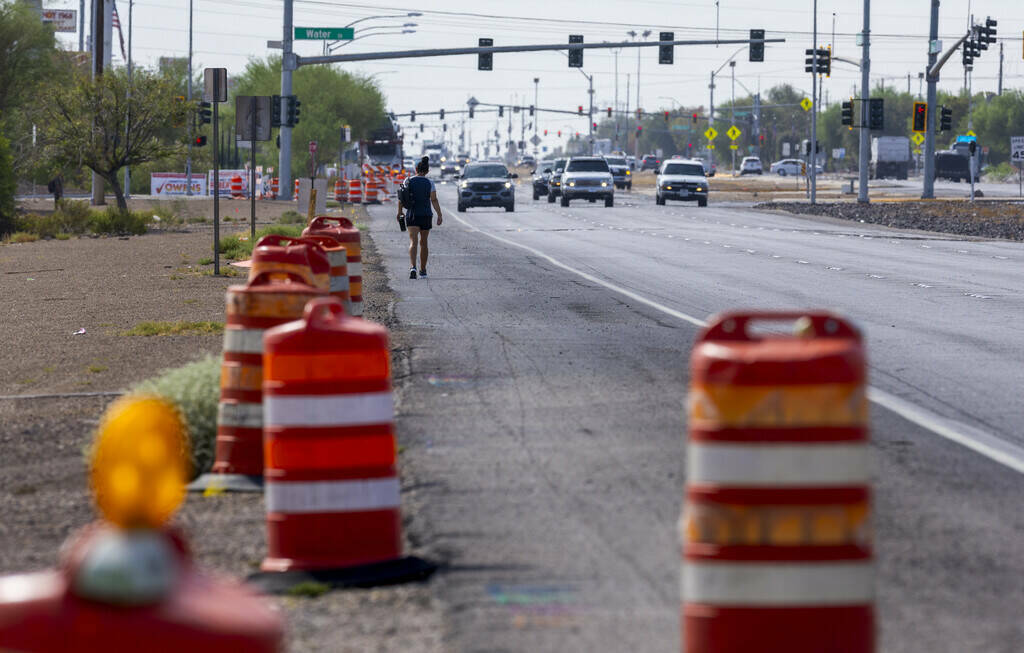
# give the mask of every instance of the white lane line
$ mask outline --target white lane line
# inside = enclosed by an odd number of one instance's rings
[[[952,419],[944,417],[873,386],[868,387],[868,397],[870,401],[939,436],[961,445],[1017,472],[1024,474],[1024,449],[974,427]],[[703,320],[666,306],[627,289],[572,267],[537,249],[482,230],[456,214],[454,218],[473,231],[507,245],[527,251],[547,261],[551,264],[607,289],[634,300],[670,316],[698,327],[704,327],[708,324]]]

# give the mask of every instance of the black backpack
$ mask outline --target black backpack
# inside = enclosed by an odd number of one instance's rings
[[[414,205],[413,197],[408,185],[410,177],[409,176],[401,185],[398,190],[398,199],[402,207],[408,209],[412,209]]]

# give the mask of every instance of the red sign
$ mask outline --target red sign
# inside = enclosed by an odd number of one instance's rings
[[[317,141],[310,141],[309,144],[309,152],[311,155],[317,153],[318,147]]]

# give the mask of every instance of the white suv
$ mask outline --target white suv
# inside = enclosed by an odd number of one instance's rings
[[[761,160],[756,157],[746,157],[741,161],[740,171],[740,175],[752,174],[763,175],[763,170]]]
[[[703,163],[699,160],[689,159],[670,159],[662,164],[657,174],[656,181],[656,204],[664,205],[667,199],[687,201],[697,201],[699,207],[706,207],[708,199],[708,183],[704,171]]]
[[[568,160],[561,179],[561,206],[568,207],[571,199],[586,199],[593,203],[599,199],[603,199],[606,207],[612,207],[614,202],[614,180],[608,164],[603,157],[573,157]]]

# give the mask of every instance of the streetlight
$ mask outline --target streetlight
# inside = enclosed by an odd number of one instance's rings
[[[641,48],[637,48],[638,59],[637,66],[637,78],[636,82],[637,98],[637,102],[636,104],[637,110],[641,110],[640,91],[640,69],[641,59],[640,52]],[[652,32],[651,30],[645,30],[639,34],[645,41],[649,37]],[[625,33],[635,40],[638,35],[637,31],[631,30]],[[635,145],[635,156],[639,159],[639,139],[637,139]]]
[[[353,39],[344,42],[331,49],[330,52],[332,52],[354,42],[354,41],[369,37],[385,35],[398,35],[415,33],[416,29],[406,29],[399,31],[393,31],[377,32],[369,34],[364,34]]]
[[[658,99],[669,99],[673,103],[672,110],[675,110],[675,106],[678,104],[680,106],[684,106],[684,104],[676,99],[672,97],[666,96],[658,96]]]
[[[711,80],[709,86],[710,92],[709,113],[708,117],[709,121],[709,128],[714,126],[714,101],[715,77],[725,66],[730,64],[737,55],[746,50],[748,46],[742,46],[729,56],[718,69],[711,72]],[[708,168],[711,169],[712,165],[712,151],[709,147],[708,151]]]
[[[422,16],[422,12],[409,12],[402,14],[378,15],[370,16],[355,20],[342,27],[347,28],[368,20],[379,19],[397,18],[416,17]],[[337,45],[340,41],[335,41],[330,43],[325,43],[325,52],[330,52],[333,47]]]

